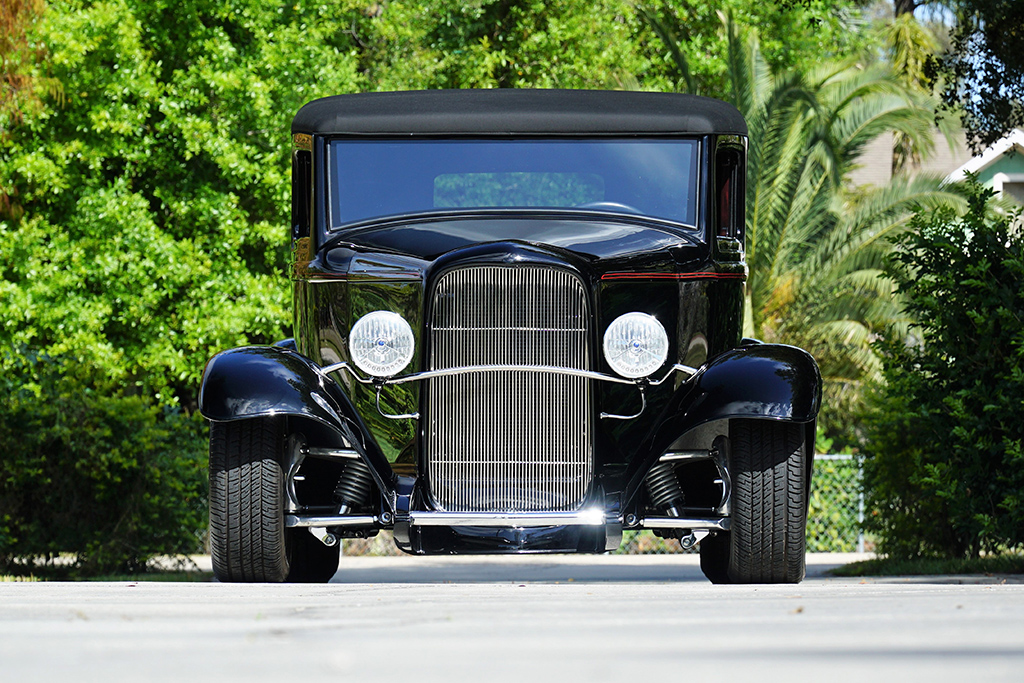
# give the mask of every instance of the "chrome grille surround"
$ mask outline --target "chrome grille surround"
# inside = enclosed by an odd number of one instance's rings
[[[510,370],[439,377],[429,380],[425,427],[427,474],[434,504],[440,510],[456,512],[544,512],[577,510],[582,506],[592,477],[591,400],[590,380],[580,377]],[[433,294],[429,366],[431,370],[476,365],[542,365],[589,370],[590,315],[583,282],[569,272],[546,267],[520,266],[471,266],[442,275]]]

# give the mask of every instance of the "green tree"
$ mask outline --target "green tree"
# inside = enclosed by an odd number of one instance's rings
[[[630,0],[567,0],[555,4],[534,0],[415,0],[382,4],[379,14],[366,26],[364,62],[372,89],[395,90],[426,88],[599,88],[613,86],[623,73],[646,74],[645,87],[662,90],[667,84],[657,53],[645,54],[649,29],[638,18]]]
[[[37,67],[40,60],[45,54],[45,48],[31,44],[28,38],[28,32],[44,9],[43,0],[5,0],[0,6],[0,138],[4,137],[11,126],[20,123],[26,110],[33,111],[41,104],[40,95],[47,93],[58,98],[61,85],[54,79],[39,75]]]
[[[957,116],[966,130],[968,140],[977,153],[1024,124],[1024,4],[1016,0],[894,0],[894,11],[897,17],[911,16],[919,7],[931,11],[949,31],[949,46],[945,51],[934,50],[925,67],[928,80],[942,98],[944,110]]]
[[[43,573],[62,577],[142,571],[154,555],[195,553],[203,550],[200,532],[205,526],[206,467],[202,436],[192,419],[175,409],[161,409],[139,396],[126,396],[121,388],[91,368],[31,354],[7,361],[9,370],[0,377],[4,406],[0,413],[0,558],[0,573]],[[53,562],[58,552],[64,555],[57,564]]]
[[[878,344],[883,353],[886,384],[879,388],[869,423],[865,468],[871,527],[881,535],[880,550],[899,559],[924,556],[977,557],[980,552],[1019,548],[1024,544],[1024,296],[1024,235],[1009,227],[1014,217],[996,214],[987,204],[993,193],[970,181],[969,210],[961,216],[949,208],[919,214],[900,240],[891,272],[916,324],[912,337],[899,332],[887,336]]]
[[[933,71],[944,102],[950,110],[959,112],[969,140],[977,152],[1018,128],[1024,127],[1024,4],[1016,0],[946,0],[945,4],[953,9],[957,18],[951,31],[952,46],[933,63]]]
[[[26,73],[44,73],[62,83],[65,98],[42,97],[0,141],[0,187],[17,198],[21,210],[0,215],[0,369],[5,385],[0,413],[0,563],[58,551],[74,553],[81,572],[142,568],[153,554],[195,550],[196,533],[205,523],[203,422],[195,414],[199,378],[207,358],[224,348],[288,337],[290,298],[286,267],[291,117],[300,105],[314,97],[366,88],[350,26],[365,19],[356,3],[270,5],[252,1],[54,0],[26,33],[26,45],[46,45],[46,63],[23,66]]]
[[[897,130],[922,150],[929,147],[933,111],[925,94],[906,88],[885,64],[863,67],[851,62],[825,62],[808,71],[772,69],[763,56],[755,32],[742,37],[731,18],[724,17],[727,52],[728,98],[745,116],[749,129],[747,205],[747,333],[767,341],[793,344],[807,349],[817,358],[823,374],[825,399],[822,421],[833,433],[848,431],[852,412],[861,404],[864,382],[878,378],[882,366],[871,346],[873,336],[899,322],[906,322],[893,296],[893,282],[880,276],[893,239],[905,229],[915,208],[962,204],[962,198],[952,189],[941,188],[936,177],[897,178],[887,187],[849,193],[844,180],[869,141]]]
[[[931,94],[931,87],[927,72],[929,62],[939,50],[939,42],[932,32],[916,20],[912,13],[907,12],[899,15],[884,28],[884,41],[887,48],[887,58],[893,73],[907,89],[925,97]],[[918,149],[916,141],[900,131],[894,131],[892,171],[894,175],[907,170],[919,168],[923,157],[928,153],[930,149]],[[952,117],[942,117],[937,120],[948,140],[954,140],[956,129]],[[930,140],[923,140],[927,145]]]
[[[25,113],[37,111],[42,104],[41,95],[48,94],[55,99],[60,99],[62,92],[59,81],[40,75],[38,66],[46,51],[41,47],[30,44],[27,33],[45,7],[42,0],[5,0],[0,6],[0,145],[6,140],[11,129],[22,122]],[[0,217],[20,217],[23,208],[17,203],[17,189],[0,178]]]
[[[273,6],[257,2],[146,2],[126,0],[86,3],[69,0],[53,2],[34,28],[33,40],[49,47],[48,69],[63,85],[68,99],[27,116],[3,144],[0,171],[3,186],[17,188],[25,216],[0,221],[0,342],[7,348],[37,351],[91,365],[161,403],[193,408],[199,375],[207,358],[221,348],[286,337],[289,297],[285,267],[291,117],[302,103],[317,96],[363,88],[354,39],[345,29],[359,13],[350,3]]]
[[[805,71],[823,61],[848,60],[878,42],[862,16],[858,0],[769,0],[765,1],[727,0],[711,3],[700,0],[676,0],[670,2],[640,4],[636,10],[655,32],[662,46],[660,53],[662,65],[674,79],[673,89],[729,100],[731,91],[729,35],[722,31],[722,15],[731,16],[735,24],[754,28],[757,32],[760,57],[772,72]]]
[[[857,0],[834,2],[819,0],[796,4],[781,1],[727,0],[715,4],[694,0],[639,6],[632,0],[568,1],[548,4],[537,0],[410,0],[368,4],[365,14],[370,18],[353,25],[361,44],[362,63],[373,89],[492,87],[574,88],[635,87],[647,90],[675,90],[681,76],[666,44],[659,42],[645,15],[654,16],[681,40],[681,49],[710,95],[721,95],[725,77],[723,44],[716,9],[732,10],[741,21],[759,27],[770,64],[779,68],[810,63],[824,56],[852,55],[866,44]]]

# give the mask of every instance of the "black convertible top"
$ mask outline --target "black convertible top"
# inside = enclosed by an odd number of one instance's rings
[[[683,94],[619,91],[493,89],[489,90],[440,90],[370,93],[339,95],[311,101],[299,110],[292,124],[292,133],[370,135],[556,135],[703,134],[748,134],[745,121],[737,109],[729,104],[715,99]]]

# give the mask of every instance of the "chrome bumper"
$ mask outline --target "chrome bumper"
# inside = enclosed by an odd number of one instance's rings
[[[509,513],[414,511],[409,513],[408,522],[411,526],[437,526],[446,527],[463,526],[517,528],[531,528],[557,526],[601,526],[609,524],[621,524],[617,518],[609,518],[604,511],[597,509],[586,509],[577,512],[535,513],[531,512]],[[647,529],[681,529],[715,531],[729,531],[731,520],[727,517],[648,517],[637,520],[636,527]],[[366,515],[334,516],[303,516],[291,514],[285,517],[285,527],[320,527],[379,528],[386,525],[378,517]]]

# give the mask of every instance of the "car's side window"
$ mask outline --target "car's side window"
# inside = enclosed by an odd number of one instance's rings
[[[716,155],[716,186],[717,236],[741,240],[743,228],[742,222],[744,214],[743,207],[745,189],[743,183],[743,155],[740,150],[733,148],[720,148]]]
[[[310,236],[311,210],[312,163],[311,152],[307,150],[295,149],[292,156],[292,205],[291,210],[292,240]]]

